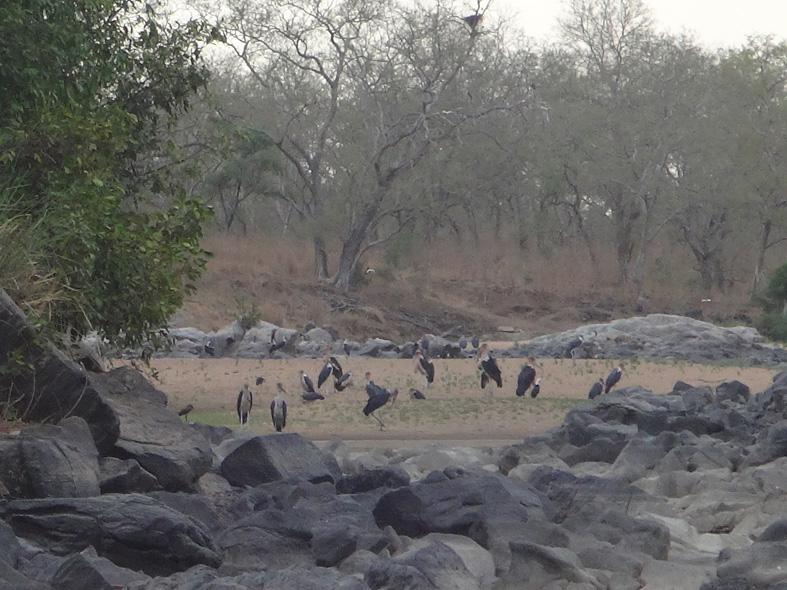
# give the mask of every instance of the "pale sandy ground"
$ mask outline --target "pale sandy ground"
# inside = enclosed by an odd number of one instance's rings
[[[559,424],[572,406],[586,399],[589,388],[598,377],[605,377],[617,363],[613,361],[574,361],[567,359],[541,359],[537,377],[542,377],[540,394],[537,399],[515,397],[516,378],[523,363],[522,359],[498,359],[504,378],[504,388],[482,391],[475,363],[471,359],[451,360],[435,359],[436,380],[426,391],[422,376],[414,374],[412,360],[387,360],[338,357],[345,370],[356,374],[356,386],[341,393],[332,393],[332,385],[326,388],[326,400],[306,404],[301,401],[298,370],[303,369],[315,381],[323,363],[318,359],[272,360],[198,359],[154,359],[150,366],[159,378],[153,384],[168,395],[170,405],[175,411],[190,403],[196,407],[189,420],[238,428],[235,406],[238,391],[246,381],[255,393],[255,405],[247,428],[260,433],[273,432],[268,407],[276,391],[276,383],[281,382],[288,392],[288,431],[297,432],[309,440],[320,441],[338,437],[357,446],[419,446],[431,441],[478,446],[509,444]],[[777,371],[773,369],[727,366],[694,365],[681,362],[655,363],[634,362],[626,365],[619,386],[640,385],[657,393],[669,393],[677,380],[714,387],[722,382],[736,379],[748,385],[753,393],[767,389]],[[363,374],[369,370],[375,382],[389,389],[398,388],[400,393],[395,405],[377,411],[387,428],[381,432],[375,419],[361,414],[366,398]],[[428,396],[425,401],[411,399],[406,393],[411,386],[421,389]],[[266,381],[258,387],[254,385],[260,375]]]

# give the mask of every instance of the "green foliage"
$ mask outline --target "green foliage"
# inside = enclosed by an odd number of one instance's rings
[[[56,330],[74,329],[80,335],[94,329],[119,344],[137,345],[150,338],[180,305],[206,263],[207,255],[199,246],[203,225],[211,213],[199,200],[189,198],[167,174],[176,147],[162,135],[162,127],[171,124],[189,105],[190,97],[207,82],[207,70],[200,61],[201,49],[218,34],[204,23],[164,24],[158,18],[152,4],[133,0],[8,0],[0,5],[0,85],[5,90],[0,96],[0,226],[7,235],[24,236],[26,246],[0,265],[4,285],[9,269],[27,257],[32,274],[50,278],[52,291],[43,319]],[[14,299],[27,307],[36,294],[20,288]]]
[[[787,261],[774,270],[769,279],[768,285],[762,294],[757,295],[754,302],[765,311],[756,321],[756,327],[769,338],[780,341],[787,341]]]
[[[236,313],[236,318],[241,327],[245,332],[257,325],[262,319],[262,314],[255,302],[249,303],[246,297],[241,295],[237,296],[235,301],[237,310]]]

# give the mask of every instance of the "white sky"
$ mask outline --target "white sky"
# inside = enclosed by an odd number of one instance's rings
[[[787,40],[787,1],[783,0],[642,0],[651,10],[657,30],[673,33],[691,32],[697,40],[708,48],[738,47],[744,44],[747,36],[755,34],[772,34],[777,42]],[[566,4],[563,0],[493,0],[491,8],[496,13],[510,12],[518,14],[517,22],[528,36],[540,40],[556,39],[557,19],[565,14]]]

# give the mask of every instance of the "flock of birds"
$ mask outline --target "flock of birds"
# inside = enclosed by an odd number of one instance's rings
[[[325,399],[322,390],[332,376],[334,391],[341,392],[355,384],[353,372],[345,372],[337,358],[332,355],[329,346],[322,369],[318,374],[316,388],[312,379],[302,370],[298,371],[302,391],[301,398],[306,403]],[[502,374],[496,359],[492,355],[487,343],[480,344],[474,337],[472,344],[475,349],[473,356],[480,374],[480,386],[489,397],[493,396],[493,388],[486,386],[495,383],[498,389],[503,387]],[[389,404],[393,406],[399,393],[398,389],[389,390],[373,382],[370,372],[365,372],[366,403],[362,411],[365,416],[371,416],[380,424],[380,431],[386,427],[374,412]],[[541,389],[541,378],[537,376],[537,369],[542,369],[533,356],[529,356],[517,376],[516,396],[523,397],[529,390],[531,398],[537,398]],[[428,342],[425,338],[415,345],[413,356],[413,371],[423,377],[425,392],[435,380],[435,367],[433,361],[427,357]],[[270,405],[271,420],[276,431],[281,432],[286,426],[287,404],[283,396],[288,393],[282,384],[277,382],[277,393]],[[623,368],[622,363],[605,378],[599,378],[588,391],[588,398],[593,399],[603,393],[608,393],[621,379]],[[247,424],[253,405],[253,392],[246,382],[237,396],[237,412],[240,425]],[[582,343],[582,338],[578,337],[569,343],[568,356],[574,359],[574,352]],[[423,400],[427,397],[418,389],[410,388],[409,393],[413,399]],[[190,404],[179,412],[179,416],[187,416],[194,408]],[[459,347],[464,350],[469,342],[463,336],[459,342]],[[259,376],[256,381],[257,387],[266,380]]]

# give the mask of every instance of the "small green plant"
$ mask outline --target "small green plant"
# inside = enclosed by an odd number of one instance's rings
[[[245,296],[240,295],[235,298],[236,308],[236,319],[244,331],[247,331],[256,325],[262,318],[259,308],[255,302],[249,302]]]
[[[779,341],[787,341],[787,261],[773,271],[765,291],[753,298],[754,303],[761,307],[764,311],[754,324],[758,330],[771,339]]]

